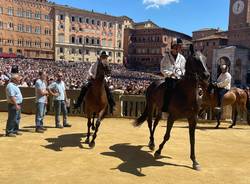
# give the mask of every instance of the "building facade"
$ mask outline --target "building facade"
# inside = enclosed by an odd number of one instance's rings
[[[125,17],[117,17],[99,13],[73,8],[67,6],[55,5],[55,28],[54,26],[55,34],[55,60],[65,60],[75,62],[84,61],[91,62],[95,62],[98,57],[100,52],[103,50],[107,51],[109,55],[109,62],[123,64],[123,40],[125,24],[129,24],[130,20]]]
[[[29,58],[33,58],[54,59],[54,50],[53,17],[54,17],[53,12],[52,4],[44,0],[0,0],[0,53],[10,54],[14,54],[22,56]]]
[[[203,29],[196,31],[193,32],[193,43],[195,50],[200,51],[207,57],[207,63],[208,69],[211,73],[212,70],[213,54],[214,49],[222,48],[223,47],[227,46],[228,42],[227,32],[224,32],[218,29],[206,28],[207,29]]]
[[[183,39],[185,45],[189,45],[191,42],[191,37],[182,33],[177,32],[163,28],[161,28],[152,22],[150,21],[134,24],[132,28],[125,29],[124,42],[124,58],[126,66],[131,69],[146,71],[159,72],[160,70],[160,63],[166,51],[170,49],[172,40],[177,37]],[[188,47],[184,51],[187,51]],[[187,53],[185,52],[184,55]]]

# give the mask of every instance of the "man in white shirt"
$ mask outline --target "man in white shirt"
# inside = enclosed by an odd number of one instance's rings
[[[168,112],[168,108],[173,88],[174,88],[178,80],[182,78],[183,75],[184,77],[185,71],[185,67],[186,61],[185,57],[181,54],[182,46],[183,41],[179,38],[176,38],[172,41],[171,46],[171,51],[166,52],[165,56],[164,57],[161,62],[161,72],[164,76],[165,77],[165,81],[166,89],[164,97],[164,104],[162,110],[162,112]]]
[[[218,81],[212,84],[216,87],[217,87],[218,91],[218,105],[217,109],[220,109],[222,100],[224,96],[231,88],[231,79],[232,79],[231,75],[228,71],[228,66],[224,64],[223,63],[220,67],[221,71],[221,73],[218,78],[217,80]]]

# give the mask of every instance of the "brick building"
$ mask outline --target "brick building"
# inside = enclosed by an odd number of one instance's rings
[[[160,62],[164,55],[165,51],[169,50],[171,46],[172,38],[177,37],[182,38],[185,44],[186,45],[191,43],[191,37],[182,33],[181,33],[163,28],[161,28],[151,21],[145,21],[147,22],[135,23],[132,26],[132,27],[125,29],[124,40],[124,61],[127,66],[132,69],[147,71],[151,71],[160,72]]]
[[[54,50],[53,27],[53,11],[52,4],[44,0],[0,0],[0,53],[21,55],[25,57],[32,58],[39,58],[54,59]]]
[[[55,60],[80,61],[86,61],[95,62],[101,50],[106,50],[109,54],[109,62],[116,63],[122,63],[123,59],[123,42],[124,30],[125,26],[129,26],[131,21],[128,17],[117,17],[91,11],[84,10],[70,7],[67,6],[55,5],[55,28]]]
[[[193,43],[195,50],[200,51],[207,57],[207,63],[208,69],[211,73],[212,69],[213,53],[214,49],[216,49],[221,48],[227,46],[228,42],[227,32],[224,32],[218,29],[208,28],[204,28],[206,29],[203,29],[196,31],[193,32]]]

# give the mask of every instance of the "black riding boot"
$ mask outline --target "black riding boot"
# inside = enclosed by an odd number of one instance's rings
[[[114,108],[115,104],[116,105],[112,94],[107,84],[105,82],[105,90],[107,95],[109,106],[110,104],[110,113],[113,114]]]
[[[88,89],[91,85],[91,83],[92,82],[88,81],[82,86],[80,94],[77,100],[77,102],[78,103],[74,104],[74,108],[79,108],[81,105],[84,99],[86,93]]]
[[[165,81],[165,86],[166,88],[164,96],[163,103],[162,112],[168,112],[169,108],[169,105],[173,90],[173,89],[175,86],[177,82],[177,80],[175,79],[170,78],[166,78]]]

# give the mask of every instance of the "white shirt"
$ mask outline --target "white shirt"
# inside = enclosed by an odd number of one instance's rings
[[[228,72],[224,73],[221,73],[217,80],[217,86],[220,88],[224,88],[228,90],[232,89],[231,88],[231,80],[232,78],[230,73]]]
[[[180,79],[185,73],[185,68],[186,60],[184,56],[179,53],[178,54],[176,60],[175,60],[170,52],[167,52],[165,56],[163,58],[161,62],[161,72],[164,76],[165,77],[169,78],[172,74],[173,76],[172,78]]]

